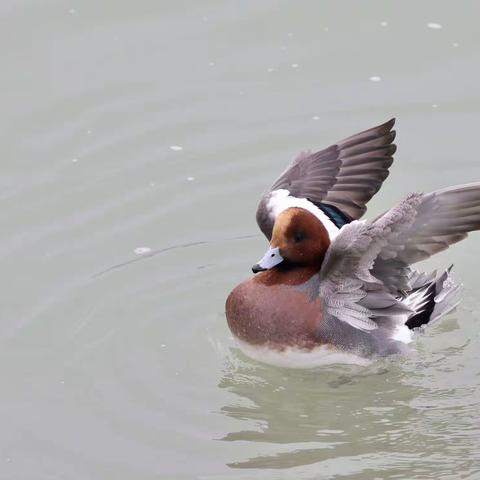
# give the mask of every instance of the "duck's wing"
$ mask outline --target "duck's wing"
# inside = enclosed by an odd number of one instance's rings
[[[272,193],[279,190],[288,191],[290,196],[309,200],[314,204],[323,204],[331,207],[332,215],[344,216],[347,222],[359,218],[366,212],[366,204],[379,189],[389,174],[388,170],[392,163],[396,147],[393,143],[395,136],[394,126],[395,118],[387,122],[347,138],[323,150],[314,153],[306,152],[300,153],[274,183],[268,192],[262,197],[257,210],[257,223],[264,234],[270,239],[275,217],[272,213]]]
[[[326,313],[361,330],[371,330],[377,327],[376,318],[385,317],[408,314],[409,306],[399,300],[398,292],[412,288],[411,283],[415,278],[409,265],[426,258],[465,238],[468,232],[480,229],[480,182],[441,190],[427,194],[411,194],[401,203],[370,223],[356,221],[344,226],[327,251],[320,273],[320,295],[325,304]]]
[[[428,258],[467,237],[469,231],[480,230],[480,182],[458,186],[450,187],[419,196],[419,202],[416,208],[410,225],[397,236],[393,237],[385,248],[383,248],[372,270],[372,274],[383,282],[392,292],[408,289],[412,279],[412,272],[409,266],[417,262]],[[381,222],[389,213],[387,212],[373,222]]]
[[[362,221],[354,221],[341,229],[339,234],[333,241],[327,251],[320,272],[320,285],[319,294],[325,305],[325,313],[360,330],[372,330],[377,328],[376,317],[386,317],[394,315],[410,313],[410,309],[400,303],[391,292],[383,285],[381,281],[372,275],[371,271],[382,250],[387,246],[392,237],[396,236],[411,223],[411,219],[415,211],[416,197],[409,198],[376,222],[367,223]]]

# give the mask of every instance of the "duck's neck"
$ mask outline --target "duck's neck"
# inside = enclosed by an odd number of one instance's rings
[[[314,266],[309,266],[290,268],[286,269],[277,267],[259,273],[254,277],[254,281],[268,286],[280,284],[289,285],[298,285],[306,282],[314,275],[320,271],[320,266]]]

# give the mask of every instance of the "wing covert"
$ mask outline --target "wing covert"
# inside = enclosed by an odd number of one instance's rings
[[[268,204],[271,193],[277,190],[287,190],[292,197],[309,199],[314,204],[324,203],[335,207],[347,217],[349,221],[360,218],[366,212],[366,204],[379,189],[388,175],[396,147],[393,143],[396,134],[393,128],[396,119],[392,120],[347,138],[323,150],[314,153],[308,152],[300,153],[274,183],[268,192],[262,197],[257,210],[257,223],[264,234],[270,238],[274,220],[269,213]]]
[[[468,232],[480,229],[480,182],[443,189],[427,194],[411,194],[396,206],[371,222],[355,221],[343,227],[328,249],[320,273],[320,297],[324,299],[327,313],[361,330],[370,330],[378,327],[375,318],[409,314],[408,302],[403,302],[404,292],[411,292],[419,282],[419,274],[412,270],[411,265],[449,247],[467,236]]]

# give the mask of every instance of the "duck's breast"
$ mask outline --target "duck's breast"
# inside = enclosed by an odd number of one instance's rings
[[[226,300],[226,314],[229,326],[234,335],[241,341],[251,345],[259,346],[264,345],[282,350],[288,347],[306,348],[310,349],[319,344],[318,333],[320,324],[322,320],[322,304],[318,297],[311,294],[312,288],[311,282],[295,285],[279,283],[275,284],[262,283],[262,274],[243,282],[234,289]]]

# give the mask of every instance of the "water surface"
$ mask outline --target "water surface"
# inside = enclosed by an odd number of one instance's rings
[[[239,353],[225,323],[223,303],[230,289],[250,274],[249,267],[263,254],[266,244],[255,225],[254,213],[258,197],[299,150],[323,146],[396,116],[399,148],[389,181],[371,203],[369,215],[378,214],[413,190],[423,191],[479,179],[478,126],[480,122],[478,2],[317,2],[221,2],[4,0],[0,6],[2,51],[0,142],[0,262],[2,295],[0,345],[0,477],[7,479],[329,479],[480,478],[480,344],[478,318],[479,234],[429,261],[428,268],[443,268],[454,262],[456,277],[466,284],[464,304],[455,313],[416,337],[413,357],[389,359],[366,368],[337,366],[306,372],[271,368],[250,361]]]

